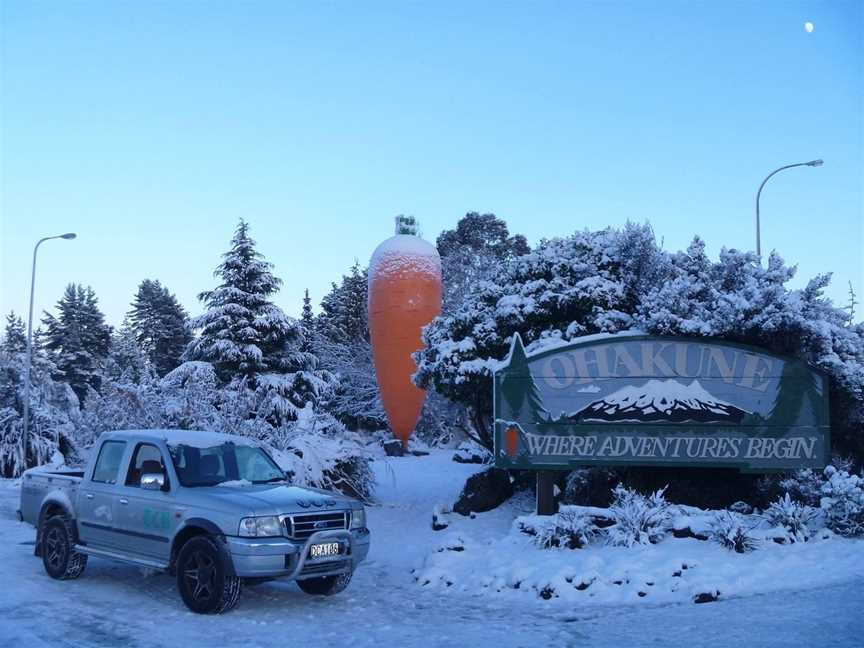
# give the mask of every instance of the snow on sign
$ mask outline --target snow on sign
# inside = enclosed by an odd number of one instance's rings
[[[578,465],[602,464],[702,466],[732,467],[752,471],[824,466],[829,452],[828,377],[799,360],[777,356],[752,347],[710,340],[616,335],[569,344],[527,356],[519,335],[514,336],[509,356],[494,373],[495,463],[503,468],[568,469]]]

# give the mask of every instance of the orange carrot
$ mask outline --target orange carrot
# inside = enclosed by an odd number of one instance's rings
[[[411,355],[422,348],[421,330],[440,313],[442,292],[440,258],[435,247],[413,234],[398,234],[381,243],[374,252],[369,266],[368,308],[370,333],[376,374],[383,405],[393,433],[406,447],[420,414],[426,393],[414,385],[410,379],[417,367]],[[397,232],[403,231],[404,223],[397,218]]]

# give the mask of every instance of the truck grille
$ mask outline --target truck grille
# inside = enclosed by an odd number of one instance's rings
[[[349,513],[345,511],[336,511],[338,512],[317,513],[290,515],[285,516],[283,522],[286,536],[293,539],[300,540],[308,539],[314,533],[320,531],[347,529],[349,524]]]

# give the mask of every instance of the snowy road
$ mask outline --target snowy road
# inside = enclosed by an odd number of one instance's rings
[[[188,613],[177,596],[172,578],[92,558],[81,580],[66,582],[51,581],[43,572],[40,561],[32,556],[33,529],[14,520],[18,491],[9,481],[0,484],[0,646],[112,646],[137,647],[207,645],[230,646],[497,646],[568,646],[719,645],[783,646],[810,644],[858,645],[864,630],[864,606],[859,584],[852,582],[821,589],[727,600],[705,605],[683,605],[574,608],[559,601],[525,598],[516,608],[511,601],[424,590],[413,583],[410,571],[440,537],[428,528],[433,504],[451,501],[474,467],[455,464],[445,454],[377,462],[380,505],[369,510],[369,524],[373,533],[373,550],[346,593],[330,599],[308,597],[291,584],[271,583],[246,589],[238,609],[221,617],[203,617]],[[501,533],[509,526],[513,511],[502,509],[475,521]]]

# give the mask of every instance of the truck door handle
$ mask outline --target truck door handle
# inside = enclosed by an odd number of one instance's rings
[[[119,500],[120,504],[127,505],[128,503],[128,499],[124,497],[121,497]]]
[[[88,499],[93,499],[94,497],[95,496],[91,493],[85,493],[85,497]]]

